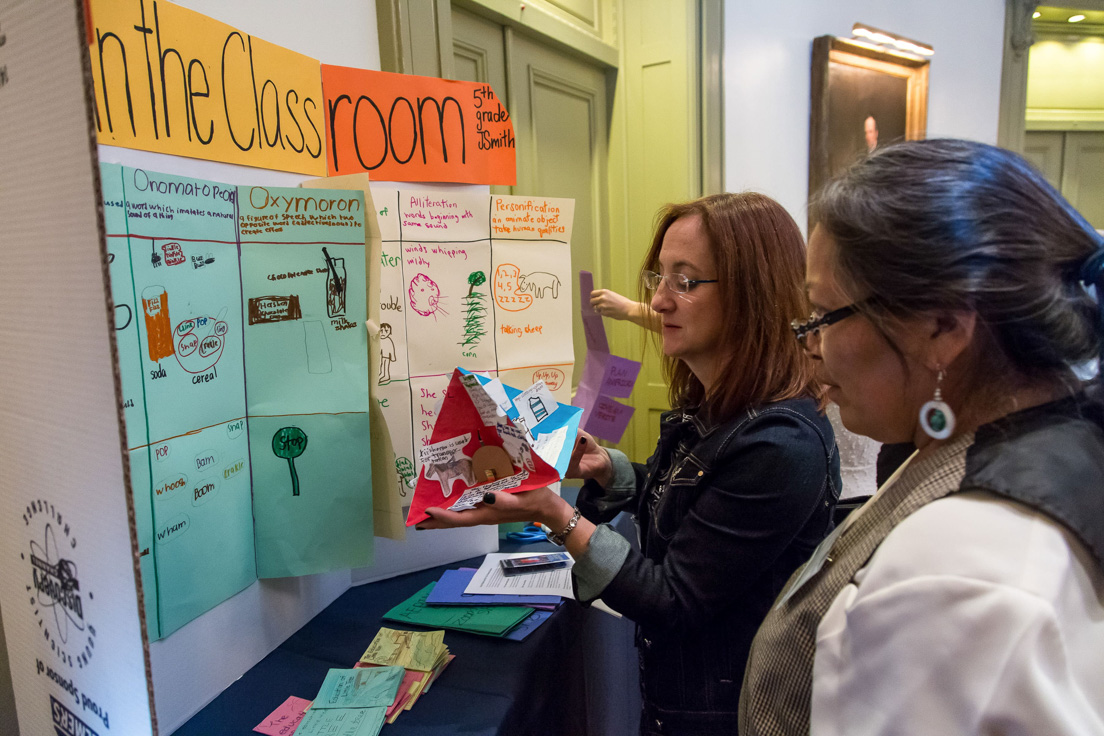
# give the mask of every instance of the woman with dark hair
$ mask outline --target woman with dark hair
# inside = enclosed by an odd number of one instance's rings
[[[662,416],[658,447],[646,465],[633,465],[620,451],[603,449],[581,432],[580,457],[568,474],[586,479],[575,509],[547,488],[520,494],[490,493],[479,508],[459,513],[429,508],[431,527],[537,520],[554,531],[553,541],[565,545],[574,558],[573,581],[577,600],[587,603],[597,598],[637,622],[643,701],[641,734],[731,734],[735,728],[744,663],[752,637],[785,580],[830,530],[832,513],[839,491],[839,467],[831,426],[821,411],[811,363],[789,333],[789,321],[808,312],[803,287],[804,244],[796,224],[779,204],[761,194],[718,194],[663,210],[642,277],[659,325],[673,411]],[[622,510],[634,511],[640,532],[641,552],[605,523]]]
[[[1104,241],[1028,163],[1006,150],[966,141],[934,140],[886,146],[825,187],[813,204],[815,227],[808,249],[807,287],[814,315],[793,329],[814,359],[847,428],[888,443],[912,442],[919,448],[909,462],[823,543],[785,589],[757,635],[750,655],[741,703],[740,734],[1103,734],[1104,726],[1104,413],[1097,384],[1081,384],[1073,369],[1100,355],[1104,340]]]

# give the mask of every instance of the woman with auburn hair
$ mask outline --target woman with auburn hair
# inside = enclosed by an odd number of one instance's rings
[[[804,284],[804,243],[795,222],[776,201],[755,193],[712,195],[662,210],[641,278],[659,327],[673,410],[662,416],[658,447],[646,465],[632,464],[622,453],[600,447],[582,431],[568,476],[586,478],[576,509],[550,490],[487,494],[479,508],[458,513],[432,508],[424,528],[537,520],[555,532],[550,538],[566,547],[576,561],[572,571],[576,598],[585,604],[598,598],[636,622],[643,701],[641,734],[731,734],[735,729],[744,664],[751,640],[784,581],[830,530],[839,487],[839,465],[831,426],[822,412],[812,364],[790,335],[789,322],[807,313]],[[639,552],[606,523],[622,510],[634,512],[642,545]]]
[[[815,227],[808,249],[807,286],[814,315],[793,330],[814,359],[847,428],[885,442],[913,442],[918,449],[906,465],[824,542],[786,588],[764,622],[750,651],[740,710],[741,735],[1017,734],[1104,735],[1104,412],[1098,383],[1084,384],[1076,375],[1104,349],[1104,239],[1023,159],[1007,150],[968,141],[930,140],[897,144],[879,150],[827,185],[813,203]]]

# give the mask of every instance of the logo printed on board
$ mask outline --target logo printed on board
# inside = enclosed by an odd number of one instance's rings
[[[87,607],[94,599],[94,592],[81,585],[79,566],[74,558],[78,548],[75,532],[60,511],[51,502],[40,499],[27,505],[22,516],[27,534],[27,544],[20,556],[27,566],[27,599],[40,630],[57,660],[71,668],[82,669],[90,663],[95,647],[95,628],[88,619]]]
[[[86,724],[58,700],[51,696],[51,714],[56,736],[99,736],[96,732]]]

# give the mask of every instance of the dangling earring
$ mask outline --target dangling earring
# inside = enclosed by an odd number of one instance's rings
[[[923,431],[932,438],[940,440],[950,437],[955,427],[955,416],[950,406],[942,400],[941,387],[945,372],[940,368],[937,375],[937,382],[933,399],[925,403],[920,409],[919,418]]]

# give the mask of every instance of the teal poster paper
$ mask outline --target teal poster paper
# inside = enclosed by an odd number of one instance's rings
[[[148,628],[153,637],[164,637],[256,580],[248,465],[240,317],[240,282],[234,214],[236,191],[223,185],[113,165],[101,167],[124,410]]]
[[[250,435],[253,446],[254,504],[258,574],[263,578],[312,574],[320,571],[371,565],[373,549],[369,438],[370,428],[367,413],[250,417]],[[304,437],[300,444],[289,443],[290,452],[275,453],[272,446],[275,436]],[[302,453],[291,458],[282,455],[293,455],[302,447]]]
[[[146,614],[151,639],[163,637],[250,585],[258,577],[304,574],[371,563],[371,510],[363,193],[234,186],[108,164],[101,165],[109,266]]]
[[[238,189],[248,409],[254,489],[258,568],[261,578],[301,575],[370,564],[373,538],[368,411],[370,407],[368,359],[363,192],[245,186]]]

